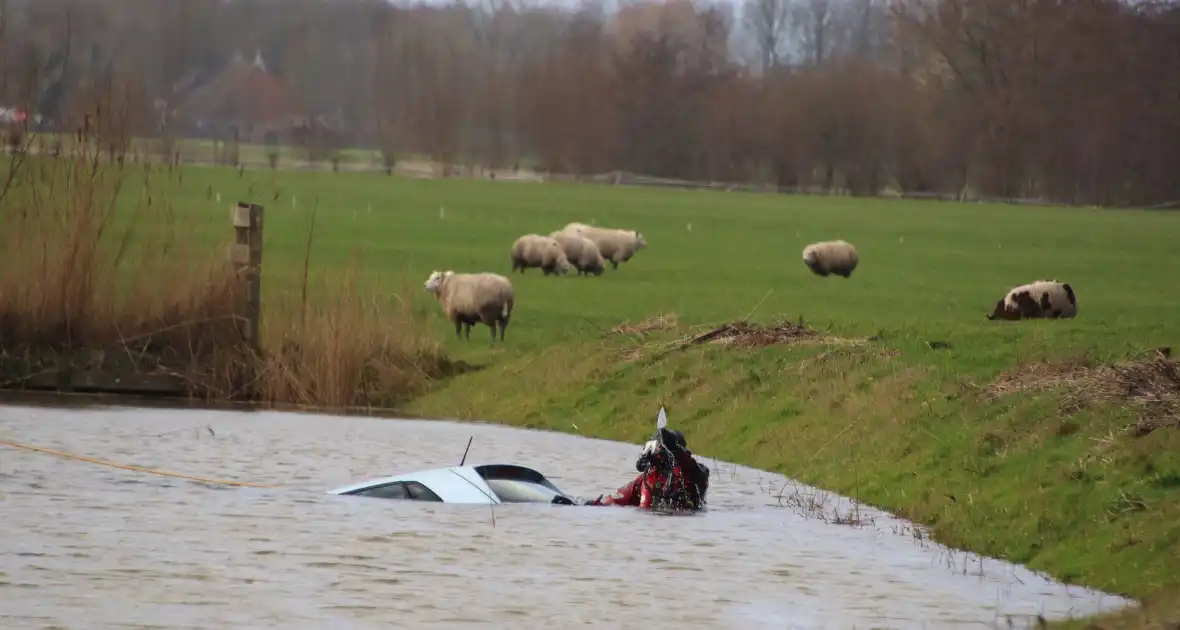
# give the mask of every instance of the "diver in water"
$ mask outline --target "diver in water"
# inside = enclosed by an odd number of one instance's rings
[[[652,507],[694,511],[705,507],[710,470],[695,460],[687,446],[684,435],[679,431],[662,428],[645,445],[636,462],[637,477],[611,494],[585,503],[583,505],[607,505],[634,506],[648,509]]]

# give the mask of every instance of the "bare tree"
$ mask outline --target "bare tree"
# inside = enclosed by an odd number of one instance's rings
[[[840,22],[842,22],[844,55],[867,61],[874,58],[883,44],[882,12],[876,0],[847,0],[842,9]]]
[[[802,56],[806,63],[818,67],[824,64],[833,45],[833,26],[835,14],[832,0],[798,0],[792,8],[793,20]]]
[[[279,81],[296,94],[309,131],[322,122],[382,151],[387,169],[410,152],[426,154],[441,164],[507,165],[527,156],[550,169],[595,173],[620,168],[673,177],[750,180],[870,195],[890,184],[906,191],[1036,196],[1066,201],[1126,205],[1180,199],[1180,63],[1180,11],[1166,2],[1023,0],[743,0],[738,30],[726,10],[695,0],[638,0],[609,11],[597,0],[571,10],[517,0],[457,0],[451,4],[391,3],[383,0],[154,0],[3,0],[0,98],[53,112],[103,90],[123,93],[127,124],[139,132],[142,105],[173,104],[191,90],[219,82],[236,54],[265,56],[267,86]]]
[[[743,5],[742,14],[742,22],[755,47],[757,68],[763,75],[782,64],[786,56],[786,40],[790,31],[791,7],[790,0],[746,0]]]
[[[397,69],[401,67],[402,57],[399,53],[399,34],[397,26],[398,16],[391,7],[377,12],[374,17],[372,37],[375,41],[373,67],[374,72],[372,94],[374,102],[372,116],[383,166],[387,174],[391,175],[398,160],[400,151],[406,145],[406,111],[404,95],[398,92]]]

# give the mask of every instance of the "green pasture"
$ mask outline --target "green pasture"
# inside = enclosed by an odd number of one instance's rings
[[[510,272],[509,250],[515,238],[526,233],[548,233],[573,220],[640,230],[650,244],[630,262],[599,277],[543,277],[537,269],[514,277],[519,301],[510,329],[509,351],[586,338],[593,331],[661,313],[676,313],[683,323],[702,324],[745,316],[764,321],[780,315],[852,337],[884,333],[896,344],[922,346],[930,339],[952,342],[955,350],[937,356],[969,361],[972,368],[1005,367],[1014,356],[1088,348],[1108,356],[1176,340],[1180,327],[1180,284],[1171,279],[1180,263],[1173,236],[1180,230],[1180,213],[1043,208],[935,202],[665,190],[601,186],[448,180],[407,180],[374,173],[279,172],[190,167],[173,176],[156,175],[151,182],[158,208],[140,215],[144,222],[159,214],[162,199],[202,238],[230,239],[229,207],[238,200],[265,205],[265,279],[269,287],[286,287],[302,274],[302,260],[313,211],[312,271],[321,275],[349,262],[358,249],[369,273],[424,280],[433,269]],[[1073,321],[1004,324],[986,321],[985,315],[1012,285],[1044,277],[1071,282],[1079,296],[1079,318]],[[863,262],[851,279],[814,277],[801,262],[801,250],[808,242],[839,237],[856,244]],[[127,206],[142,197],[135,182],[122,194]],[[477,352],[487,346],[474,340],[455,348]]]

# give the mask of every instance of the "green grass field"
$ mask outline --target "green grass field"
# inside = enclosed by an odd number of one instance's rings
[[[1048,571],[1059,579],[1138,597],[1168,598],[1180,592],[1180,427],[1133,438],[1123,430],[1137,418],[1131,404],[1089,405],[1065,415],[1058,407],[1065,393],[1055,390],[983,400],[980,393],[1001,373],[1024,363],[1070,358],[1107,362],[1180,343],[1179,214],[642,189],[575,185],[405,180],[374,174],[245,172],[193,167],[161,193],[202,225],[193,238],[229,238],[228,206],[239,199],[267,206],[263,298],[298,289],[311,210],[316,208],[312,274],[329,279],[361,249],[375,299],[395,300],[394,291],[418,291],[431,270],[494,271],[513,277],[518,302],[504,343],[491,343],[487,327],[474,328],[470,341],[457,340],[432,300],[418,299],[416,306],[437,316],[437,332],[455,356],[487,367],[441,384],[403,409],[407,415],[481,419],[637,442],[647,438],[660,403],[697,453],[784,473],[929,524],[941,541]],[[598,277],[510,275],[509,248],[519,234],[551,232],[573,220],[640,230],[650,244],[631,261]],[[667,351],[667,344],[698,326],[747,317],[763,323],[784,317],[843,339],[879,338],[859,345],[781,345],[755,350],[705,345]],[[984,316],[1011,286],[1043,278],[1069,281],[1078,293],[1079,315],[1073,320],[991,323]],[[857,245],[862,263],[851,279],[817,278],[801,263],[800,250],[809,242],[840,237]],[[614,325],[675,313],[681,326],[647,335],[606,334]]]

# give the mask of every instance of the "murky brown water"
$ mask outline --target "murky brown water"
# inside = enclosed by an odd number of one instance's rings
[[[632,509],[522,505],[496,507],[494,528],[489,507],[416,503],[325,495],[328,489],[395,472],[457,464],[469,436],[475,435],[467,463],[510,462],[536,467],[569,493],[594,496],[618,486],[632,474],[637,446],[486,425],[259,413],[114,408],[82,410],[0,406],[0,438],[121,462],[216,478],[280,485],[281,489],[227,488],[94,465],[0,446],[0,628],[316,628],[465,627],[558,628],[579,625],[638,628],[960,627],[1023,624],[1035,613],[1054,619],[1127,604],[1122,600],[1052,583],[1021,568],[955,553],[895,532],[901,523],[876,512],[873,527],[826,524],[775,504],[782,477],[708,460],[714,471],[708,514],[666,518]]]

